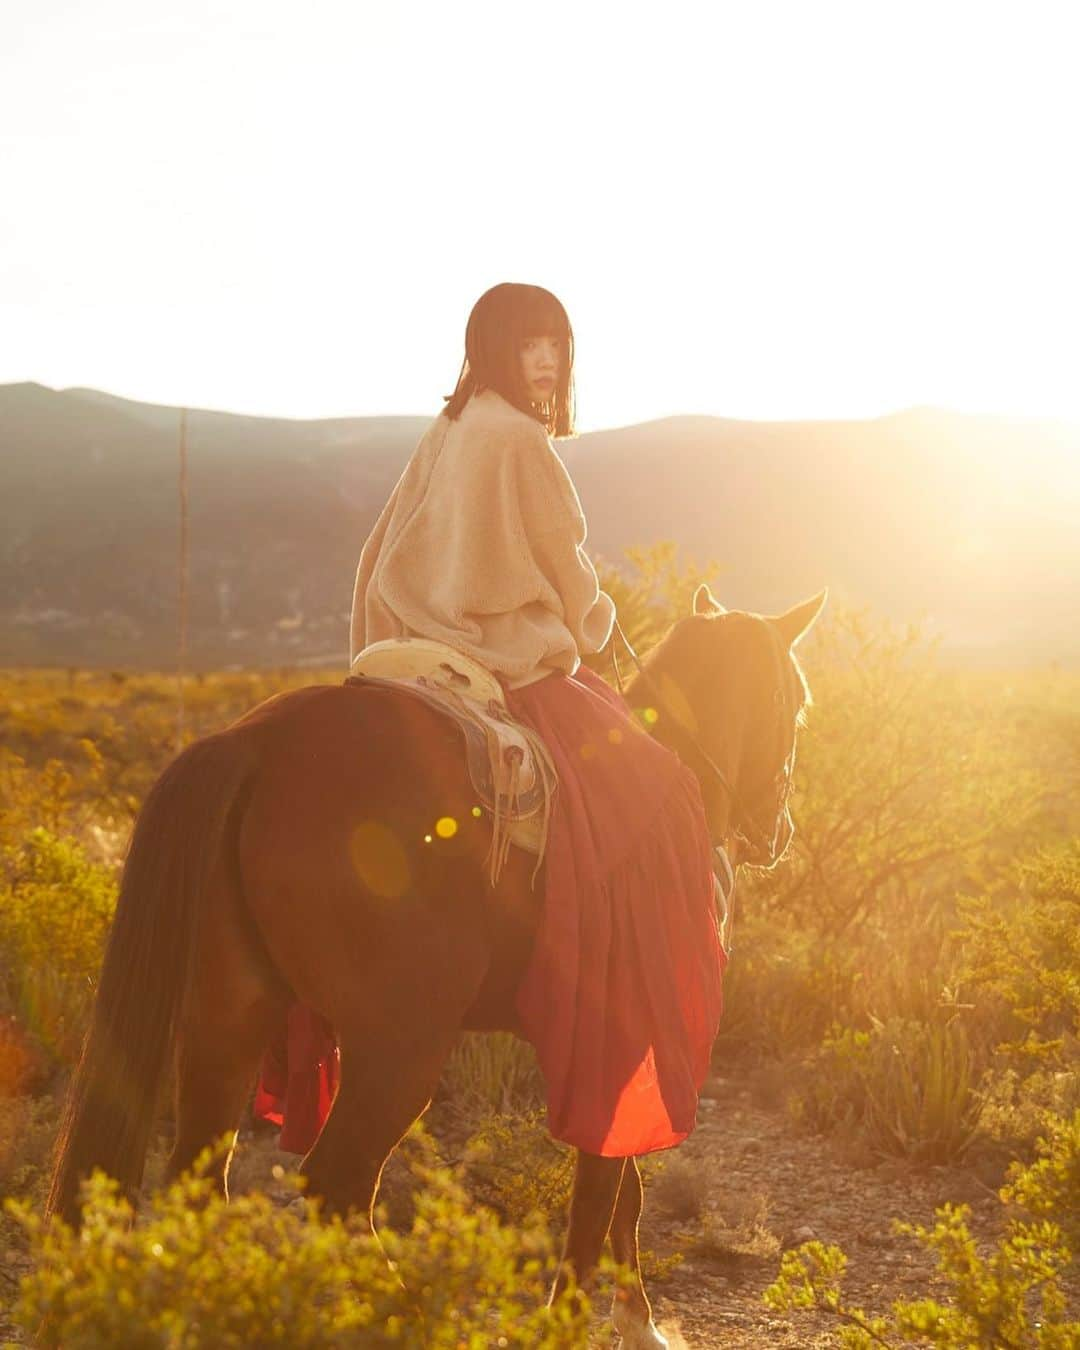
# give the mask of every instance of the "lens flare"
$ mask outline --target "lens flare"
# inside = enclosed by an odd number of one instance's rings
[[[396,898],[404,894],[410,884],[411,872],[407,851],[393,830],[379,821],[370,820],[362,822],[353,830],[350,840],[350,855],[356,874],[368,890],[383,898]]]

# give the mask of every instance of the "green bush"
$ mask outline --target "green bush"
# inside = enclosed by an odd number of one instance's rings
[[[962,935],[967,944],[967,978],[971,985],[1001,999],[1014,1019],[1012,1042],[1001,1048],[1057,1064],[1076,1062],[1076,1043],[1080,1033],[1080,837],[1043,850],[1020,866],[1018,882],[1006,895],[982,896],[961,902],[965,925]]]
[[[976,1060],[962,1022],[954,1017],[944,1021],[925,1023],[902,1019],[874,1021],[869,1032],[836,1027],[807,1068],[807,1084],[796,1105],[809,1124],[823,1131],[846,1128],[856,1131],[873,1150],[940,1164],[960,1158],[975,1138],[983,1103],[976,1089]]]
[[[39,827],[29,832],[18,846],[5,850],[0,871],[0,997],[23,1024],[29,1027],[58,1060],[71,1063],[78,1055],[86,1027],[109,924],[115,909],[118,887],[113,870],[89,862],[81,845]]]
[[[1050,1118],[1046,1135],[1037,1141],[1038,1160],[1026,1166],[1016,1162],[1011,1169],[1008,1182],[1001,1192],[1003,1199],[1019,1206],[1032,1214],[1060,1223],[1064,1237],[1072,1252],[1080,1251],[1080,1107],[1069,1117]]]
[[[555,1217],[565,1215],[573,1187],[574,1153],[570,1148],[552,1139],[547,1129],[545,1110],[536,1109],[519,1114],[507,1115],[496,1112],[477,1122],[474,1133],[465,1146],[462,1162],[463,1180],[471,1192],[509,1223],[524,1223],[540,1215]]]
[[[753,1060],[782,1060],[815,1049],[837,1021],[851,1021],[861,1014],[864,954],[856,945],[778,922],[777,917],[754,907],[753,881],[743,872],[736,895],[737,912],[733,954],[724,976],[724,1011],[716,1047],[723,1058],[731,1053]]]
[[[1017,1166],[1001,1197],[1026,1209],[1033,1218],[1008,1217],[1003,1236],[990,1256],[981,1256],[967,1225],[968,1207],[940,1207],[933,1228],[896,1223],[896,1231],[914,1237],[937,1257],[938,1277],[948,1292],[944,1300],[929,1296],[895,1301],[889,1317],[871,1315],[844,1301],[841,1287],[847,1259],[838,1247],[812,1242],[784,1253],[778,1278],[764,1293],[766,1304],[779,1311],[812,1310],[841,1321],[840,1344],[854,1350],[928,1343],[949,1350],[1075,1350],[1080,1346],[1080,1322],[1070,1318],[1066,1300],[1066,1283],[1077,1235],[1077,1215],[1080,1211],[1080,1114],[1059,1121],[1039,1145],[1040,1158],[1029,1167]]]
[[[897,631],[857,613],[830,609],[798,650],[815,699],[800,737],[792,808],[797,828],[790,854],[773,872],[742,871],[720,1049],[763,1060],[782,1059],[819,1045],[830,1025],[868,1026],[871,1018],[932,1022],[941,1003],[979,1002],[965,1022],[981,1073],[1003,1026],[1003,991],[992,988],[996,947],[1024,923],[1019,908],[1032,902],[1032,886],[1016,902],[1018,923],[1001,932],[989,926],[1014,903],[1016,859],[1077,823],[1080,799],[1058,790],[1077,775],[1078,685],[1045,673],[1003,676],[943,669],[917,629]],[[1047,969],[1046,985],[1078,968],[1076,923],[1057,951],[1048,909],[1040,937],[1025,944],[1050,957],[1024,973],[1015,959],[1009,973],[1018,977],[1016,1006],[1037,969]],[[977,946],[957,895],[985,896],[986,941]]]
[[[33,1098],[27,1095],[8,1097],[0,1096],[0,1197],[19,1196],[37,1200],[43,1199],[58,1119],[58,1105],[52,1097]]]
[[[504,1229],[487,1209],[469,1203],[445,1171],[427,1174],[410,1232],[382,1229],[376,1240],[359,1219],[323,1219],[316,1205],[277,1207],[263,1194],[245,1194],[226,1205],[207,1176],[209,1150],[194,1171],[152,1198],[138,1222],[114,1183],[98,1174],[87,1184],[82,1237],[58,1221],[45,1225],[25,1207],[10,1206],[29,1236],[34,1267],[21,1284],[12,1319],[41,1346],[102,1350],[113,1347],[204,1347],[223,1350],[270,1346],[309,1347],[443,1347],[578,1347],[586,1341],[590,1305],[570,1289],[550,1311],[543,1305],[556,1267],[550,1236],[540,1223]]]
[[[1038,1139],[1055,1117],[1069,1116],[1080,1107],[1080,1069],[1065,1070],[1042,1064],[1024,1063],[1022,1072],[1011,1066],[996,1069],[988,1075],[983,1093],[983,1109],[981,1117],[981,1132],[1006,1150],[1009,1156],[1030,1158],[1034,1153]]]
[[[455,1111],[464,1118],[484,1119],[493,1114],[533,1110],[544,1100],[543,1081],[533,1048],[526,1042],[508,1032],[483,1033],[467,1032],[461,1038],[444,1067],[439,1094],[453,1102]]]
[[[782,868],[754,879],[753,898],[775,919],[820,935],[845,936],[852,942],[903,935],[909,956],[932,954],[953,912],[953,897],[976,877],[993,884],[1010,868],[1017,852],[1043,827],[1046,790],[1035,759],[1052,730],[1019,724],[1003,714],[999,688],[968,673],[943,670],[917,628],[899,631],[859,613],[831,610],[798,651],[809,673],[815,702],[800,742],[793,810],[798,826],[792,858]]]

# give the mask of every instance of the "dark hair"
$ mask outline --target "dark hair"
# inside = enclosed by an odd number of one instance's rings
[[[550,435],[566,436],[574,434],[573,359],[573,334],[567,314],[559,300],[544,288],[527,284],[501,283],[486,291],[474,305],[467,324],[465,340],[466,353],[454,392],[446,397],[445,414],[455,420],[473,393],[490,387],[517,408],[542,423]],[[552,399],[545,412],[532,405],[521,371],[520,346],[527,337],[553,336],[563,340],[564,351]]]

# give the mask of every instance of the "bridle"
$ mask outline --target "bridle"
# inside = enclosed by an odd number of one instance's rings
[[[747,834],[747,825],[764,847],[765,866],[771,866],[777,859],[777,840],[780,827],[794,784],[795,740],[784,755],[792,713],[788,693],[788,656],[784,643],[773,625],[767,622],[765,626],[770,638],[776,680],[773,695],[774,716],[772,730],[772,742],[776,748],[773,759],[785,756],[770,780],[750,798],[756,802],[759,795],[766,801],[766,819],[771,820],[771,833],[759,823],[759,818],[736,799],[732,806],[735,838],[752,849],[755,843]]]
[[[774,790],[771,802],[774,810],[772,835],[768,834],[731,780],[704,747],[694,731],[669,706],[657,683],[642,664],[616,617],[613,627],[640,676],[654,697],[658,707],[687,738],[698,755],[728,797],[730,833],[722,839],[710,841],[723,875],[717,874],[717,885],[724,903],[724,927],[729,926],[735,879],[727,848],[734,842],[745,845],[753,852],[760,849],[769,866],[777,859],[776,842],[781,820],[793,788],[794,745],[768,786]],[[774,699],[776,712],[774,735],[780,745],[788,712],[787,682],[784,676],[781,638],[769,628],[773,641],[773,652],[778,678]],[[624,693],[624,683],[613,640],[611,641],[611,658],[619,693]]]

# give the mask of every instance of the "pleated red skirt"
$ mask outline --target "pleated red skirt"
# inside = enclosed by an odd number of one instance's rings
[[[583,665],[573,677],[554,675],[506,695],[511,712],[543,736],[560,776],[547,843],[542,914],[534,954],[516,1000],[523,1033],[535,1048],[547,1087],[549,1127],[554,1137],[588,1152],[608,1156],[638,1155],[676,1145],[691,1132],[722,1009],[721,982],[726,958],[718,938],[709,839],[700,789],[691,771],[640,727],[623,699]],[[303,1152],[315,1141],[338,1081],[332,1033],[326,1023],[298,1004],[290,1015],[288,1047],[268,1057],[255,1101],[256,1113],[283,1124],[281,1147]]]
[[[691,1132],[721,1013],[721,978],[726,959],[718,938],[709,837],[699,785],[683,763],[638,725],[623,698],[583,665],[573,677],[553,676],[506,695],[513,714],[539,731],[555,760],[560,781],[548,837],[542,919],[532,961],[517,999],[524,1032],[535,1047],[546,1080],[550,1131],[554,1137],[604,1157],[635,1155],[676,1145]]]

